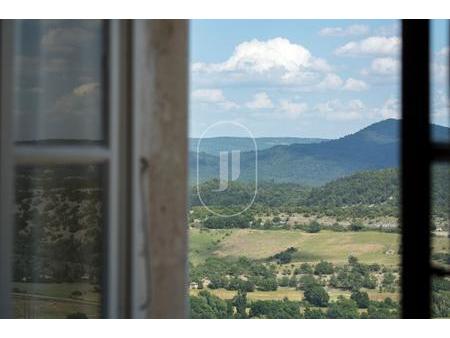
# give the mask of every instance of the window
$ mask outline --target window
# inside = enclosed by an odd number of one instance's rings
[[[430,128],[430,34],[428,21],[402,21],[402,105],[392,99],[374,113],[383,115],[402,109],[402,121],[387,121],[390,132],[400,126],[401,135],[394,140],[369,128],[365,135],[385,150],[378,159],[361,149],[361,138],[349,143],[365,162],[401,159],[401,174],[387,166],[380,172],[351,173],[373,167],[332,166],[346,154],[335,148],[335,142],[308,135],[307,139],[270,137],[258,138],[234,112],[238,107],[248,110],[259,124],[267,109],[278,114],[278,120],[289,121],[282,131],[295,131],[295,122],[312,108],[322,120],[334,112],[341,120],[341,128],[350,128],[349,116],[357,119],[366,106],[351,95],[368,89],[368,84],[358,77],[371,72],[400,73],[399,63],[383,55],[400,52],[400,37],[381,39],[382,56],[354,76],[339,77],[321,56],[285,38],[271,38],[266,41],[250,40],[237,47],[224,62],[215,62],[213,54],[226,49],[227,39],[220,40],[216,49],[198,40],[189,60],[188,22],[183,20],[38,20],[0,21],[0,317],[50,318],[215,318],[288,318],[413,317],[448,316],[448,245],[446,217],[449,148]],[[345,54],[352,60],[348,67],[363,64],[353,56],[366,51],[363,43],[346,44],[345,36],[367,36],[367,27],[356,25],[349,27],[324,27],[314,36],[342,38],[333,55],[337,58]],[[267,75],[277,93],[292,85],[303,86],[302,95],[314,96],[314,91],[334,90],[346,97],[345,103],[331,100],[321,105],[303,104],[298,96],[273,98],[272,93],[258,85]],[[357,214],[374,215],[380,210],[401,221],[401,235],[387,223],[370,230]],[[207,121],[206,125],[188,122],[188,94]],[[209,103],[235,118],[213,124]],[[238,34],[244,21],[218,22],[227,34]],[[321,165],[311,160],[324,143],[333,145],[321,155],[334,157]],[[302,160],[286,164],[286,149],[307,155]],[[369,182],[376,182],[376,193],[368,192],[363,203],[356,198]],[[258,125],[259,130],[271,131],[280,126],[277,121]],[[202,72],[215,77],[211,86],[197,75]],[[200,21],[191,22],[191,39],[195,37]],[[383,252],[383,264],[372,261],[373,254]],[[188,125],[198,133],[197,139],[188,139]],[[192,93],[188,93],[188,64],[191,68]],[[353,235],[368,246],[362,248],[351,241]],[[233,87],[233,80],[247,80],[242,88]],[[203,60],[197,52],[201,49],[213,53]],[[256,85],[260,90],[247,97],[247,89]],[[315,187],[290,182],[290,178],[300,179]],[[301,32],[292,20],[282,23]],[[346,194],[342,194],[342,182],[348,183]],[[384,237],[383,247],[374,242]],[[231,136],[211,140],[208,136]],[[251,257],[242,253],[251,247]],[[214,85],[219,82],[227,91]]]
[[[126,221],[127,207],[121,196],[128,183],[126,164],[122,165],[127,147],[127,120],[129,112],[119,79],[128,71],[122,64],[126,61],[121,49],[123,41],[120,35],[127,23],[92,20],[19,20],[2,22],[2,65],[9,65],[2,68],[2,146],[7,147],[2,153],[2,247],[8,250],[2,258],[2,316],[30,318],[115,317],[124,315],[119,303],[121,286],[123,282],[121,261],[123,254],[119,238],[127,233],[122,221]],[[14,212],[10,215],[8,205],[12,205]],[[9,194],[3,194],[4,189],[8,189]]]

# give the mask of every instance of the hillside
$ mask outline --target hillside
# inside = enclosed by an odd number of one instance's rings
[[[212,155],[217,155],[220,151],[224,151],[232,149],[238,149],[241,151],[254,151],[254,143],[251,138],[241,137],[213,137],[211,138],[207,138],[201,139],[200,146],[200,151]],[[268,149],[275,146],[280,145],[303,144],[319,143],[327,140],[328,139],[314,138],[286,137],[261,137],[259,138],[255,138],[256,145],[258,150]],[[197,146],[200,140],[199,138],[189,138],[189,152],[197,152]]]
[[[319,143],[303,144],[278,145],[271,148],[258,151],[258,175],[260,181],[272,181],[277,183],[290,182],[313,186],[321,185],[341,177],[347,176],[359,171],[397,167],[399,163],[399,136],[400,120],[388,119],[371,125],[355,133],[335,140],[325,141]],[[219,167],[219,160],[212,155],[200,154],[200,164],[202,171],[200,179],[205,180],[218,177]],[[254,152],[241,152],[241,171],[240,180],[247,181],[254,178]],[[435,139],[445,139],[449,132],[449,128],[433,125],[432,128]],[[196,169],[196,153],[191,153],[190,163],[191,181],[195,181]]]
[[[264,207],[304,207],[330,211],[339,208],[345,208],[355,206],[363,206],[373,208],[380,206],[387,207],[393,210],[397,210],[399,205],[399,170],[395,168],[359,172],[352,175],[334,180],[320,187],[310,188],[297,184],[263,182],[258,187],[258,193],[255,200],[255,204]],[[209,206],[228,207],[246,204],[253,197],[254,187],[251,183],[239,182],[234,182],[227,191],[219,193],[213,191],[219,186],[217,179],[201,183],[200,188],[204,202]],[[444,216],[448,212],[449,200],[449,182],[450,172],[448,166],[441,165],[433,167],[432,173],[432,183],[433,213]],[[191,195],[191,206],[201,205],[197,195],[197,190],[194,186]]]

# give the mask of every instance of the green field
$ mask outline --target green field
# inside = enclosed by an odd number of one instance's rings
[[[361,263],[376,263],[394,267],[399,264],[398,246],[400,238],[398,234],[375,231],[345,232],[322,231],[318,233],[311,234],[298,230],[257,230],[243,229],[221,230],[208,230],[190,229],[190,261],[194,264],[200,263],[212,255],[223,257],[236,257],[243,256],[258,260],[265,259],[290,247],[294,247],[298,249],[293,262],[317,262],[321,260],[326,260],[338,264],[346,263],[349,255],[357,256]],[[436,240],[438,249],[448,247],[448,241],[444,238]]]
[[[21,283],[15,282],[13,285],[13,290],[14,318],[66,318],[67,315],[75,313],[83,313],[89,318],[98,318],[100,314],[100,294],[93,284],[85,283]],[[82,295],[74,295],[73,292],[80,292]]]

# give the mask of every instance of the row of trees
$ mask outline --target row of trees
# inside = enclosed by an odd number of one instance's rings
[[[398,304],[388,298],[381,302],[369,301],[363,293],[362,295],[352,294],[351,299],[340,296],[336,301],[326,302],[325,307],[320,307],[314,306],[308,301],[299,302],[297,301],[291,301],[286,298],[282,300],[254,301],[249,301],[245,292],[239,291],[231,300],[224,300],[206,291],[200,291],[198,295],[190,297],[190,317],[197,319],[204,318],[215,319],[238,318],[236,319],[255,318],[280,319],[322,319],[326,318],[335,319],[378,318],[398,318]],[[360,314],[359,309],[365,309]]]

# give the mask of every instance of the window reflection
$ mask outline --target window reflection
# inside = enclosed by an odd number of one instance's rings
[[[103,25],[101,21],[89,20],[22,20],[15,23],[15,47],[13,80],[14,90],[15,139],[19,141],[66,140],[100,140],[104,137],[102,129],[102,97],[104,89],[102,80],[104,64],[103,54],[105,50]]]
[[[13,263],[13,286],[14,316],[21,318],[47,318],[100,317],[103,216],[104,212],[102,202],[103,187],[102,182],[102,166],[66,166],[47,166],[19,167],[16,171],[16,220]]]

